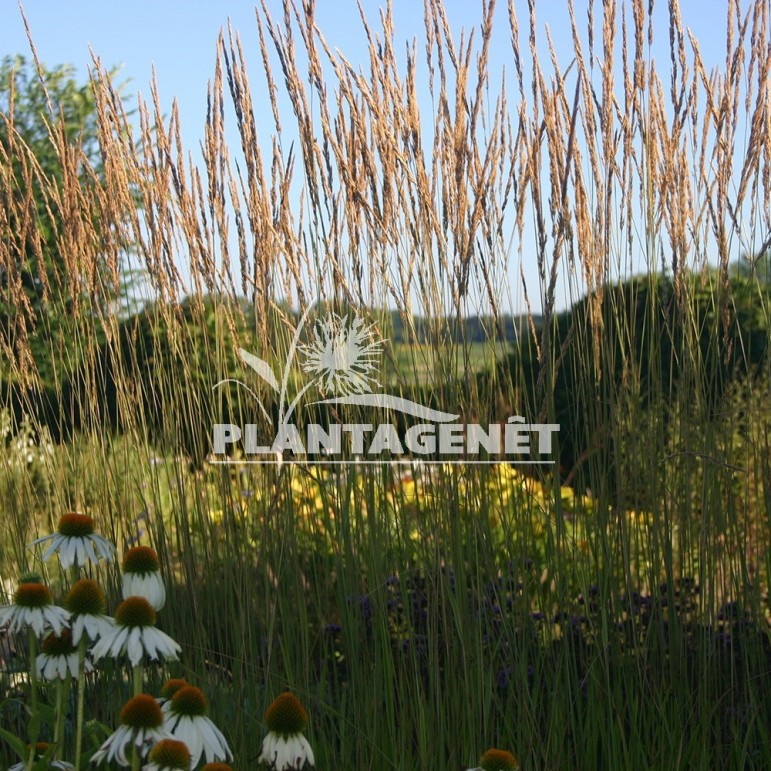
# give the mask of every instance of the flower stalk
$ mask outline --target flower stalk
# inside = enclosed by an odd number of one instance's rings
[[[38,738],[40,717],[38,713],[38,689],[36,665],[37,651],[37,637],[31,626],[28,630],[29,651],[30,703],[31,719],[30,723],[29,736],[30,752],[25,767],[25,771],[31,771],[33,767],[35,756],[35,748]]]
[[[137,696],[143,693],[143,664],[141,661],[137,664],[132,667],[133,684],[133,696]],[[132,749],[131,767],[132,771],[140,771],[141,761],[140,749],[135,744]]]
[[[83,635],[78,644],[78,671],[77,694],[76,730],[75,753],[75,765],[76,771],[80,771],[81,767],[82,749],[82,742],[84,719],[85,679],[85,666],[87,643],[87,636]]]
[[[55,714],[56,716],[54,728],[54,743],[56,747],[56,755],[58,758],[60,745],[63,741],[64,731],[66,694],[68,686],[68,680],[62,679],[58,679],[56,685],[56,703]]]

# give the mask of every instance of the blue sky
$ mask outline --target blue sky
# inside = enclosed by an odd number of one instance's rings
[[[121,75],[130,81],[128,91],[148,94],[153,66],[157,75],[163,108],[168,112],[173,98],[178,100],[184,141],[189,148],[196,148],[202,136],[205,117],[207,84],[214,71],[216,41],[221,28],[230,20],[242,37],[253,88],[262,88],[260,57],[254,7],[251,2],[193,2],[177,3],[137,0],[130,3],[83,0],[59,4],[48,0],[27,0],[24,6],[39,57],[48,66],[71,62],[86,76],[90,62],[89,45],[108,67],[122,65]],[[329,43],[341,50],[352,63],[366,65],[366,46],[355,0],[317,0],[317,21]],[[707,69],[721,64],[725,57],[725,4],[720,0],[684,0],[681,4],[683,19],[699,40]],[[562,61],[569,62],[572,48],[568,18],[563,0],[538,0],[536,8],[540,33],[547,23]],[[14,0],[3,0],[0,22],[0,55],[30,52],[20,12]],[[423,32],[423,4],[409,0],[393,0],[397,42],[417,37],[420,46]],[[489,69],[498,79],[504,64],[511,70],[512,62],[505,0],[499,0],[496,13],[498,18]],[[481,2],[446,0],[445,4],[454,33],[479,25]],[[661,66],[669,59],[666,2],[657,0],[654,21],[657,38],[654,55]],[[523,48],[526,52],[527,0],[515,0],[520,22]],[[361,0],[366,13],[375,27],[381,3],[377,0]],[[576,11],[581,25],[584,21],[589,0],[576,0]],[[266,110],[262,146],[269,147],[270,120]],[[272,14],[281,17],[281,3],[277,0],[267,0]],[[526,265],[529,286],[534,286],[534,271]],[[601,16],[601,1],[595,0],[595,16]],[[539,42],[545,46],[545,34]]]

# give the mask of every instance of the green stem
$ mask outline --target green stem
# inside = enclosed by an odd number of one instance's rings
[[[77,694],[76,738],[75,747],[75,767],[76,771],[80,771],[81,767],[82,747],[82,740],[84,717],[85,683],[85,664],[87,641],[87,636],[84,630],[79,642],[78,651],[78,671]]]
[[[77,705],[76,720],[75,765],[76,771],[80,771],[82,752],[82,738],[84,718],[85,683],[85,664],[87,645],[87,636],[84,629],[78,647]],[[71,581],[70,588],[76,584],[80,577],[80,569],[76,560],[71,567]],[[63,741],[63,731],[59,734],[59,726],[57,721],[57,733]],[[62,716],[62,728],[63,726],[63,714]]]
[[[143,693],[143,665],[141,662],[134,667],[133,668],[133,697]]]
[[[65,712],[65,696],[67,691],[68,681],[63,679],[57,680],[56,693],[56,713],[54,733],[54,743],[56,747],[54,759],[61,758],[60,749],[60,743],[63,743]]]
[[[29,734],[29,742],[30,746],[29,753],[25,766],[25,771],[31,771],[34,762],[36,743],[39,735],[40,717],[38,713],[38,690],[36,666],[37,650],[37,638],[32,628],[28,628],[29,654],[30,699],[30,710],[31,714]]]
[[[133,667],[133,695],[136,696],[143,692],[143,666],[141,662]],[[141,761],[140,750],[135,744],[132,749],[132,760],[131,767],[132,771],[139,771],[141,766]]]
[[[35,755],[35,751],[36,745],[35,743],[31,743],[29,749],[29,754],[25,764],[25,771],[30,771],[33,767]]]
[[[141,765],[141,760],[139,747],[135,744],[132,745],[131,771],[140,771]]]

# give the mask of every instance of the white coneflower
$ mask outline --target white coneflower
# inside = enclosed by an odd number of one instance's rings
[[[37,545],[48,544],[42,558],[45,563],[54,553],[58,553],[61,566],[66,570],[73,565],[84,566],[88,560],[95,564],[101,559],[112,561],[115,555],[115,546],[103,536],[94,533],[94,523],[90,516],[77,513],[70,513],[61,517],[58,527],[57,532],[37,539],[30,544],[30,548]]]
[[[45,630],[49,628],[59,635],[68,625],[69,615],[65,609],[54,605],[51,593],[48,588],[37,575],[30,575],[22,578],[20,583],[14,595],[14,604],[0,608],[0,627],[6,627],[11,634],[30,627],[37,637],[41,637]]]
[[[58,771],[74,771],[75,767],[71,764],[61,760],[54,760],[52,759],[47,761],[46,769],[55,769]],[[50,745],[46,742],[37,742],[35,745],[35,763],[44,758],[46,754],[50,751]],[[27,762],[23,761],[9,767],[8,771],[24,771]]]
[[[95,642],[112,630],[115,624],[114,619],[105,614],[107,604],[105,594],[96,582],[91,579],[80,579],[72,586],[65,599],[65,606],[71,615],[70,620],[73,644],[77,645],[84,633],[90,642]]]
[[[265,712],[264,719],[269,731],[263,742],[262,749],[258,762],[266,763],[269,768],[283,771],[304,768],[306,764],[310,767],[316,765],[312,749],[302,732],[307,724],[307,712],[299,700],[289,692],[285,692],[275,699]]]
[[[207,707],[206,697],[199,688],[189,685],[185,685],[177,690],[172,697],[165,712],[167,730],[172,737],[185,743],[191,753],[192,767],[196,767],[203,753],[207,762],[219,760],[232,760],[232,754],[224,735],[206,715]]]
[[[480,765],[473,769],[467,771],[514,771],[520,767],[515,756],[511,753],[507,751],[498,749],[488,749],[482,756],[479,761]]]
[[[131,761],[127,755],[127,751],[135,747],[143,757],[150,747],[168,736],[163,726],[163,715],[154,697],[146,694],[139,694],[128,701],[120,712],[118,729],[105,741],[91,759],[92,763],[99,764],[104,761],[117,763],[122,766],[130,765]]]
[[[155,627],[156,612],[144,597],[129,597],[118,606],[115,613],[115,626],[101,637],[94,647],[92,653],[95,661],[109,655],[113,657],[124,654],[128,655],[130,663],[135,667],[146,657],[156,660],[177,660],[181,646],[170,637]]]
[[[45,638],[41,645],[41,652],[36,658],[36,671],[37,677],[47,681],[64,680],[78,677],[79,663],[78,649],[73,643],[72,635],[69,629],[63,629],[60,635],[52,634]],[[86,673],[93,671],[93,667],[87,659],[84,663]]]
[[[156,552],[148,546],[138,546],[129,550],[124,557],[122,587],[124,599],[130,596],[144,596],[157,611],[161,610],[165,603],[166,595],[165,586],[160,573],[160,563]]]
[[[143,767],[143,771],[189,771],[191,767],[191,755],[185,743],[174,739],[163,739],[150,750],[148,757],[149,763]]]
[[[170,707],[171,699],[177,691],[184,687],[188,686],[190,684],[183,678],[170,678],[165,682],[161,688],[159,697],[156,699],[165,715],[167,713]]]
[[[233,771],[232,766],[226,763],[216,762],[208,763],[201,767],[201,771]]]
[[[48,769],[53,769],[57,771],[75,771],[75,766],[64,761],[58,760],[50,760],[45,767]],[[26,762],[20,762],[9,767],[8,771],[25,771],[26,767]],[[33,766],[33,768],[37,768],[39,766]],[[38,761],[41,757],[43,756],[39,756]]]

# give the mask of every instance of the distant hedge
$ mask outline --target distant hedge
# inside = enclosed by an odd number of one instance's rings
[[[31,387],[0,379],[0,402],[11,410],[17,420],[27,415],[36,424],[47,427],[55,441],[68,441],[76,432],[90,429],[123,432],[133,429],[140,429],[152,443],[177,447],[199,461],[207,452],[211,422],[226,419],[242,396],[232,384],[213,392],[212,387],[218,380],[243,374],[228,327],[223,318],[224,304],[209,298],[198,303],[187,299],[175,308],[161,310],[153,305],[120,322],[112,340],[103,343],[94,350],[81,352],[81,362],[69,372],[59,371],[59,386],[52,374],[37,386]],[[237,333],[240,344],[248,347],[253,336],[242,322],[237,322]],[[185,384],[182,388],[170,388],[172,382]],[[177,317],[169,324],[169,314]]]
[[[552,402],[555,421],[560,423],[560,462],[564,476],[574,473],[576,484],[585,484],[581,467],[592,453],[606,454],[601,463],[613,463],[607,435],[620,400],[633,400],[645,409],[674,403],[683,392],[710,410],[718,410],[729,385],[763,370],[769,340],[763,286],[747,278],[731,277],[727,290],[693,275],[683,289],[684,305],[670,279],[641,277],[606,288],[599,304],[586,297],[565,313],[554,315],[550,329],[549,371],[543,371],[536,352],[536,341],[529,332],[492,378],[485,373],[455,384],[415,386],[407,396],[435,408],[475,403],[466,392],[473,383],[479,405],[493,405],[500,384],[511,379],[520,403],[511,407],[535,418],[546,417],[546,405]],[[261,383],[236,356],[239,345],[255,352],[261,347],[244,308],[223,299],[206,298],[198,301],[187,299],[174,308],[161,309],[153,305],[120,322],[110,340],[83,354],[82,364],[55,381],[51,368],[44,369],[49,379],[30,389],[0,378],[0,404],[10,408],[19,421],[24,415],[48,429],[55,441],[66,441],[80,430],[140,431],[150,443],[186,453],[199,464],[209,451],[213,422],[247,423],[259,419],[254,399],[234,382],[212,391],[212,386],[223,378],[243,379],[256,389]],[[330,417],[322,410],[306,407],[304,415],[323,425]],[[260,395],[269,412],[276,413],[269,389]],[[600,320],[599,335],[593,334],[592,313]],[[544,343],[544,329],[536,325],[539,345]]]
[[[769,343],[765,288],[755,280],[733,277],[724,289],[714,275],[704,278],[690,275],[679,296],[671,280],[644,276],[605,288],[600,302],[586,297],[566,312],[554,316],[550,329],[549,353],[539,363],[535,338],[530,334],[504,363],[524,402],[536,413],[553,403],[554,416],[560,424],[560,461],[563,477],[572,474],[578,486],[589,483],[584,466],[591,455],[601,455],[600,467],[611,467],[614,437],[608,434],[621,403],[636,403],[640,408],[661,410],[666,421],[675,402],[683,398],[702,408],[707,416],[716,414],[731,385],[764,371]],[[537,343],[544,344],[544,330],[540,330]],[[600,321],[597,335],[591,324]]]

